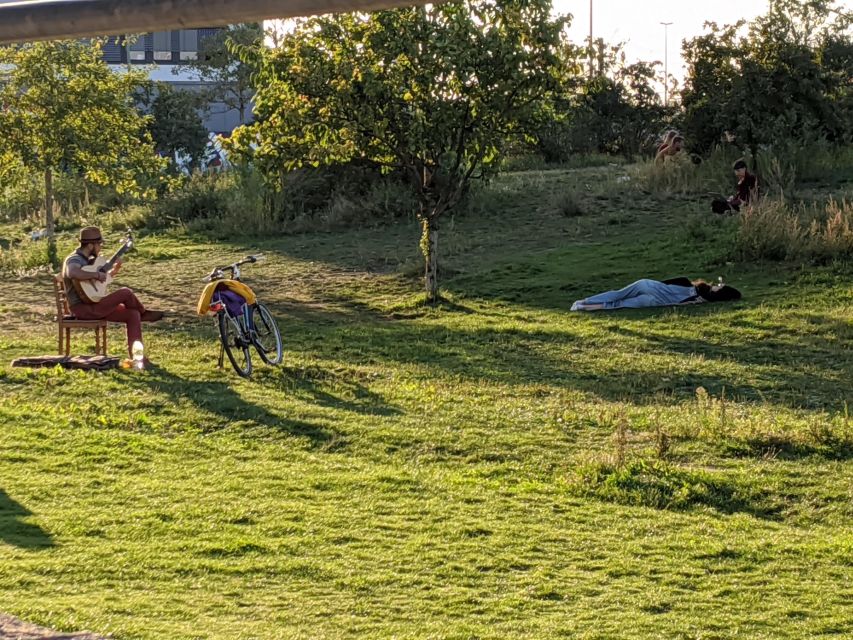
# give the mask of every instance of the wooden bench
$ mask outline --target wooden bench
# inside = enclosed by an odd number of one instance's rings
[[[54,284],[57,312],[56,320],[58,325],[58,346],[59,354],[70,355],[71,329],[93,329],[95,333],[95,352],[99,355],[107,355],[107,320],[79,320],[71,312],[68,301],[64,280],[61,275],[55,275]]]

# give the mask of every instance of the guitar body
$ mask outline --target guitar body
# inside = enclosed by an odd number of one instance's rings
[[[106,280],[102,282],[96,279],[78,280],[72,280],[74,288],[84,303],[94,304],[106,297],[108,286],[112,280],[111,272],[116,261],[127,251],[133,247],[134,241],[132,234],[129,229],[127,236],[122,246],[111,258],[107,259],[98,255],[93,264],[81,267],[82,271],[94,273],[99,271],[106,273]]]
[[[112,277],[107,270],[106,275],[106,280],[102,282],[95,279],[74,281],[75,289],[82,300],[88,304],[95,304],[104,298],[107,294],[108,285],[112,282]],[[94,273],[103,270],[109,261],[102,256],[99,256],[92,265],[81,267],[82,271]]]

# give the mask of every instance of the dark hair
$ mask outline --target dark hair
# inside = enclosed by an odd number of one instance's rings
[[[724,285],[716,291],[713,291],[711,285],[702,280],[693,281],[693,285],[696,289],[698,295],[705,300],[709,302],[721,302],[741,299],[742,295],[737,289],[728,285]]]
[[[739,159],[733,163],[733,170],[744,169],[748,169],[747,164],[744,159]]]

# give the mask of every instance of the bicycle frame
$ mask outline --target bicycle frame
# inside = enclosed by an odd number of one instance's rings
[[[200,316],[213,313],[220,331],[220,351],[217,365],[222,368],[224,364],[224,357],[227,353],[232,364],[239,374],[250,378],[252,367],[249,348],[253,346],[264,362],[273,365],[280,364],[282,356],[282,344],[280,332],[276,322],[265,305],[261,304],[253,290],[240,280],[242,264],[258,262],[264,256],[256,255],[226,266],[217,266],[204,280],[208,283],[199,300],[197,311]],[[236,312],[236,300],[228,300],[224,294],[216,296],[224,288],[243,299],[239,313]],[[260,334],[256,325],[255,315],[264,323]],[[226,272],[230,272],[231,277],[227,277]],[[273,337],[272,345],[268,340]]]
[[[249,312],[250,304],[244,304],[242,313],[240,318],[236,318],[229,313],[226,306],[222,302],[217,302],[216,316],[223,315],[231,322],[233,327],[239,331],[239,335],[240,341],[248,346],[253,344],[252,335],[256,333],[252,316]],[[218,360],[218,367],[223,369],[225,349],[221,341]],[[213,304],[211,308],[213,311]]]

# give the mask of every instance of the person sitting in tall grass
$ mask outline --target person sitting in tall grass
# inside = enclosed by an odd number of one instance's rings
[[[655,153],[658,154],[663,150],[669,147],[675,137],[679,134],[677,130],[672,129],[667,131],[663,138],[662,142],[658,146]]]
[[[721,282],[716,285],[709,284],[702,279],[693,281],[686,277],[680,277],[661,281],[646,279],[641,279],[620,290],[608,291],[576,301],[571,307],[571,311],[590,311],[611,310],[625,308],[643,308],[738,300],[742,297],[740,291]]]
[[[685,139],[679,135],[675,135],[669,144],[665,146],[662,144],[659,149],[655,158],[655,163],[664,162],[668,159],[673,158],[683,152]]]
[[[712,212],[720,214],[739,212],[742,206],[746,205],[757,197],[757,177],[749,172],[745,160],[739,159],[733,165],[733,169],[738,180],[736,194],[726,199],[722,198],[717,198],[712,201]]]

